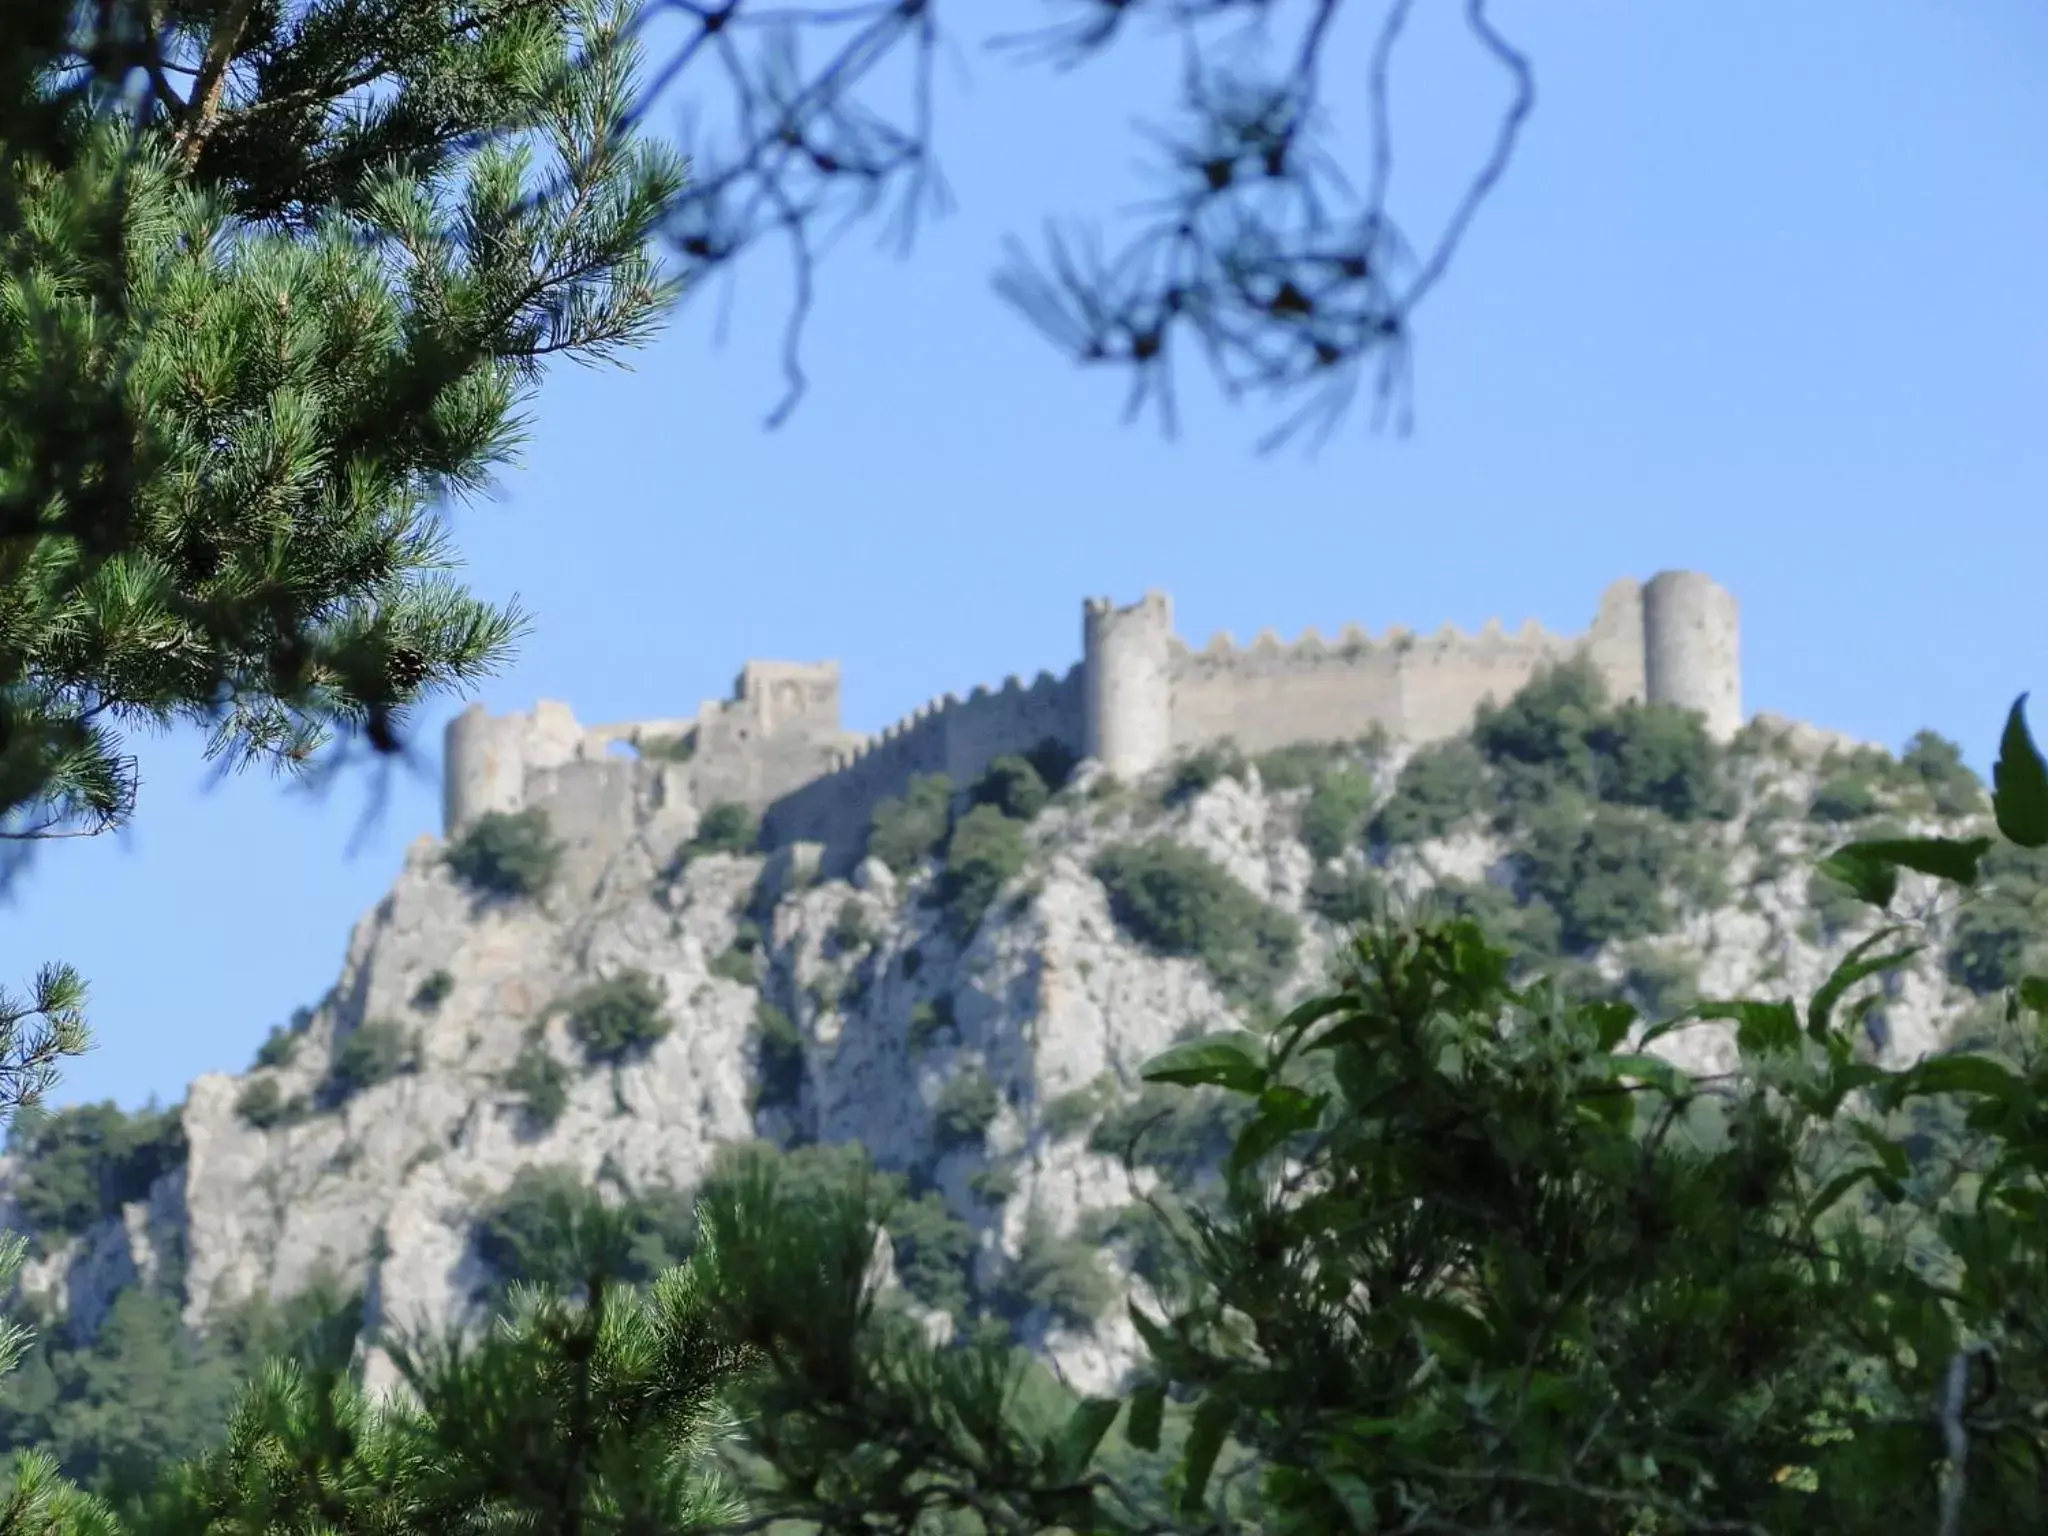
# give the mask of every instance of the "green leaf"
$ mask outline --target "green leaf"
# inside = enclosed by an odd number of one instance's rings
[[[1131,1396],[1125,1436],[1133,1447],[1146,1452],[1156,1452],[1159,1444],[1166,1391],[1165,1383],[1152,1383],[1137,1389]]]
[[[1183,1452],[1184,1484],[1181,1497],[1181,1512],[1188,1514],[1199,1513],[1210,1477],[1234,1415],[1232,1406],[1227,1399],[1212,1395],[1204,1398],[1195,1410],[1193,1421]]]
[[[1689,1076],[1661,1057],[1645,1053],[1622,1053],[1612,1057],[1610,1063],[1615,1077],[1632,1076],[1648,1081],[1670,1098],[1683,1099],[1691,1096],[1692,1086]]]
[[[1896,1179],[1904,1179],[1910,1175],[1910,1162],[1902,1145],[1888,1137],[1869,1123],[1858,1121],[1850,1126],[1852,1133],[1877,1155],[1886,1172]]]
[[[1892,864],[1869,856],[1853,844],[1820,861],[1818,868],[1821,873],[1847,887],[1858,899],[1880,909],[1886,909],[1896,893],[1898,872]]]
[[[2029,975],[2022,978],[2017,985],[2016,994],[2021,1005],[2029,1011],[2048,1019],[2048,976]]]
[[[1246,1036],[1235,1034],[1207,1037],[1179,1045],[1154,1058],[1140,1071],[1143,1081],[1189,1086],[1216,1085],[1239,1093],[1258,1093],[1268,1080],[1262,1051]]]
[[[1826,1036],[1833,1008],[1851,987],[1873,976],[1897,969],[1919,952],[1921,946],[1915,945],[1873,958],[1865,958],[1873,947],[1903,931],[1895,926],[1880,930],[1854,947],[1816,991],[1809,1003],[1807,1029],[1809,1036],[1818,1042]]]
[[[1062,1428],[1055,1446],[1053,1459],[1055,1476],[1062,1481],[1071,1481],[1081,1476],[1113,1423],[1122,1405],[1118,1399],[1090,1399],[1077,1403]]]
[[[1858,1184],[1881,1174],[1882,1170],[1873,1165],[1863,1165],[1838,1175],[1822,1188],[1807,1208],[1804,1218],[1805,1225],[1809,1227],[1837,1203]]]
[[[1239,1133],[1226,1164],[1227,1172],[1234,1178],[1291,1137],[1314,1128],[1321,1118],[1328,1096],[1313,1096],[1289,1084],[1268,1088],[1260,1097],[1259,1112]]]
[[[1966,839],[1928,838],[1870,840],[1847,844],[1820,865],[1823,871],[1843,879],[1830,867],[1835,860],[1849,858],[1897,868],[1903,868],[1966,887],[1974,885],[1979,878],[1981,861],[1993,845],[1989,836]]]
[[[1793,1049],[1799,1039],[1799,1020],[1796,1007],[1789,1001],[1739,1000],[1704,1004],[1695,1010],[1695,1017],[1704,1020],[1728,1020],[1737,1023],[1737,1045],[1746,1056]]]
[[[2048,769],[2031,738],[2024,715],[2026,693],[2014,700],[2002,738],[1999,756],[1994,766],[1994,809],[1998,828],[2011,842],[2028,849],[2048,846]]]
[[[1641,1017],[1636,1009],[1626,1002],[1615,1000],[1601,1000],[1581,1004],[1580,1015],[1595,1025],[1598,1050],[1609,1051],[1626,1038],[1629,1028]]]
[[[1914,1095],[1950,1093],[1978,1094],[2020,1103],[2030,1097],[2026,1082],[2000,1063],[1983,1056],[1958,1054],[1929,1059],[1901,1075],[1907,1084],[1906,1091]]]

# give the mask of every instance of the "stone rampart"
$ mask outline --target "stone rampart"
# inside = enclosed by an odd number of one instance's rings
[[[1063,678],[1042,671],[1029,686],[1013,675],[997,689],[977,688],[965,699],[947,693],[840,757],[833,770],[777,801],[768,811],[764,828],[772,842],[809,841],[826,845],[828,864],[838,868],[859,851],[876,807],[884,800],[901,795],[914,776],[943,774],[962,791],[1001,756],[1027,753],[1049,739],[1080,755],[1082,667],[1076,664]]]
[[[919,775],[944,774],[962,791],[1000,755],[1028,752],[1048,739],[1127,778],[1150,773],[1178,752],[1227,740],[1253,753],[1299,743],[1351,741],[1378,731],[1417,744],[1465,730],[1481,703],[1505,701],[1543,667],[1579,655],[1591,661],[1616,699],[1644,699],[1699,711],[1722,740],[1742,725],[1738,608],[1732,595],[1701,574],[1663,571],[1646,584],[1627,578],[1607,587],[1590,628],[1568,638],[1529,623],[1511,632],[1495,621],[1474,634],[1448,627],[1425,637],[1395,628],[1375,637],[1351,626],[1329,641],[1312,631],[1290,644],[1268,631],[1243,648],[1224,635],[1194,650],[1174,635],[1171,599],[1156,590],[1126,608],[1098,598],[1084,604],[1082,659],[1065,674],[942,696],[872,738],[847,732],[840,724],[840,677],[836,663],[749,662],[726,700],[705,703],[695,717],[582,728],[565,705],[544,701],[531,716],[490,717],[475,705],[448,727],[444,820],[450,834],[486,810],[514,810],[558,782],[566,765],[615,757],[622,745],[649,760],[571,777],[594,786],[618,779],[639,796],[646,775],[659,772],[662,804],[681,793],[698,807],[735,800],[762,814],[770,841],[823,843],[830,866],[841,869],[858,853],[875,807]]]

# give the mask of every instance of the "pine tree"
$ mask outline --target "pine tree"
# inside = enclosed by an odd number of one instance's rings
[[[523,622],[456,583],[445,506],[481,488],[515,450],[541,369],[553,357],[608,358],[648,337],[672,293],[645,252],[650,229],[683,180],[679,159],[634,134],[632,10],[613,0],[10,0],[0,8],[0,838],[11,846],[120,827],[135,808],[136,768],[124,731],[203,723],[214,758],[304,773],[337,737],[399,751],[408,705],[478,678],[504,659]],[[0,997],[0,1105],[34,1097],[57,1059],[83,1044],[78,977],[56,968],[24,1007]]]

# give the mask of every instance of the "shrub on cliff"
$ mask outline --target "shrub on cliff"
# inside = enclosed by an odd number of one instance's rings
[[[696,830],[679,851],[677,861],[679,865],[691,858],[719,854],[742,855],[757,851],[760,839],[759,821],[748,808],[735,802],[715,802],[705,809]]]
[[[1356,768],[1338,767],[1314,776],[1309,797],[1301,812],[1300,832],[1303,843],[1319,862],[1334,859],[1356,845],[1373,807],[1376,789],[1371,775]]]
[[[517,1098],[520,1104],[524,1131],[529,1135],[546,1133],[558,1123],[568,1101],[569,1071],[546,1047],[537,1035],[525,1041],[518,1056],[500,1078],[500,1086]]]
[[[666,1014],[662,988],[657,980],[641,970],[629,969],[590,985],[568,1001],[568,1030],[591,1062],[618,1064],[643,1055],[671,1031],[672,1022]]]
[[[946,775],[912,775],[902,798],[890,797],[879,803],[872,814],[866,852],[900,876],[911,872],[936,853],[946,839],[951,823],[952,782]]]
[[[1033,762],[1024,756],[998,757],[972,786],[968,798],[971,806],[987,805],[1016,820],[1027,822],[1036,817],[1050,800],[1051,788]]]
[[[1001,1102],[1000,1092],[984,1068],[970,1065],[948,1080],[941,1089],[932,1107],[936,1139],[941,1150],[980,1145],[987,1130],[999,1113]]]
[[[19,1113],[8,1130],[7,1149],[17,1166],[8,1188],[22,1222],[39,1242],[53,1244],[119,1212],[123,1205],[144,1199],[157,1179],[183,1162],[186,1146],[180,1110],[149,1108],[130,1113],[108,1102],[74,1106],[54,1111],[37,1108]]]
[[[340,1042],[321,1086],[322,1107],[331,1108],[368,1089],[415,1070],[418,1063],[418,1037],[393,1020],[379,1018],[364,1021]]]
[[[254,1129],[266,1130],[296,1123],[309,1113],[309,1103],[298,1096],[287,1098],[275,1078],[263,1077],[249,1082],[237,1096],[235,1107],[238,1117]]]
[[[1198,748],[1180,757],[1169,766],[1160,794],[1160,803],[1169,810],[1184,805],[1226,778],[1242,776],[1246,765],[1244,756],[1234,743],[1226,740]]]
[[[1210,857],[1166,838],[1110,846],[1097,857],[1093,870],[1108,892],[1112,917],[1132,938],[1160,954],[1201,960],[1226,994],[1241,1002],[1267,1001],[1292,971],[1299,943],[1299,927],[1291,917],[1263,902]]]
[[[458,879],[484,895],[503,898],[540,896],[556,875],[563,849],[553,836],[547,813],[538,808],[529,808],[516,813],[484,812],[454,840],[443,857]]]
[[[1582,954],[1612,940],[1650,935],[1668,930],[1673,916],[1671,887],[1688,869],[1688,851],[1666,822],[1651,815],[1567,796],[1529,807],[1525,814],[1523,838],[1512,859],[1518,885],[1525,900],[1541,901],[1558,915],[1560,945],[1566,953]]]
[[[992,805],[980,805],[964,814],[947,841],[945,864],[934,894],[945,915],[948,927],[959,940],[971,936],[1004,886],[1022,870],[1028,857],[1023,825]]]
[[[1381,845],[1409,844],[1447,835],[1492,810],[1495,802],[1484,759],[1472,742],[1462,737],[1421,746],[1403,766],[1392,794],[1373,819],[1368,830],[1371,841]]]
[[[754,1103],[757,1108],[782,1107],[797,1103],[805,1076],[805,1055],[803,1034],[785,1011],[764,999],[757,1003],[752,1035],[756,1056],[756,1080]]]

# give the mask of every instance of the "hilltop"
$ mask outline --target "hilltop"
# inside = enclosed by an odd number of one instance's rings
[[[357,925],[335,987],[273,1034],[247,1073],[199,1078],[181,1105],[153,1116],[77,1109],[22,1126],[0,1179],[33,1252],[17,1303],[51,1332],[8,1423],[57,1422],[114,1361],[146,1422],[134,1350],[218,1363],[308,1296],[359,1297],[350,1322],[375,1380],[387,1329],[479,1318],[523,1267],[530,1216],[551,1186],[596,1187],[642,1214],[649,1270],[690,1244],[689,1192],[718,1171],[721,1149],[757,1136],[812,1161],[856,1144],[914,1197],[891,1234],[890,1275],[937,1333],[1005,1327],[1084,1391],[1111,1387],[1136,1347],[1115,1299],[1173,1262],[1142,1190],[1194,1196],[1229,1131],[1219,1104],[1140,1092],[1138,1066],[1180,1037],[1266,1020],[1329,974],[1353,923],[1432,901],[1475,913],[1514,948],[1523,969],[1666,1016],[1697,995],[1804,993],[1827,972],[1869,911],[1812,871],[1817,856],[1856,835],[1967,831],[1985,813],[1983,790],[1951,744],[1924,734],[1897,755],[1764,718],[1719,741],[1697,711],[1608,701],[1596,670],[1570,662],[1543,669],[1503,707],[1482,707],[1469,730],[1417,747],[1379,737],[1247,754],[1217,743],[1130,779],[1056,749],[999,758],[970,785],[919,776],[874,809],[859,859],[838,876],[814,842],[759,850],[756,815],[742,803],[642,805],[603,842],[566,835],[545,801],[474,817],[454,840],[421,839],[386,898]],[[1936,1049],[2016,973],[2024,928],[1995,900],[1963,915],[1929,912],[1933,942],[1867,1018],[1868,1050],[1895,1061]],[[1719,1027],[1693,1026],[1659,1048],[1708,1067],[1731,1048]],[[2041,873],[2013,869],[2011,900],[2030,900]]]

